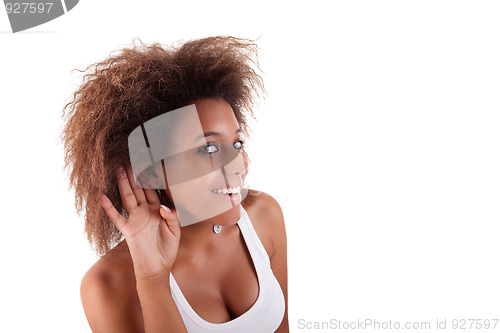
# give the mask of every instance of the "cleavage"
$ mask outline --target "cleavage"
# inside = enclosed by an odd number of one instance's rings
[[[238,239],[225,244],[234,244],[229,247],[216,247],[210,248],[202,255],[188,257],[183,255],[182,265],[174,265],[173,275],[183,294],[192,309],[205,321],[213,323],[223,323],[241,316],[251,308],[257,300],[259,295],[259,285],[256,271],[242,234],[240,231]]]

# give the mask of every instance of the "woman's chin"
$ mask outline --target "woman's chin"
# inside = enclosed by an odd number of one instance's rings
[[[240,206],[238,203],[236,206],[210,219],[212,221],[222,226],[234,225],[235,224],[239,221],[240,217]]]

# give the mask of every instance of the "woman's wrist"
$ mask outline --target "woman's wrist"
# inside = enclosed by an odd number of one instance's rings
[[[162,284],[166,282],[168,283],[169,281],[171,271],[170,269],[166,269],[153,274],[143,272],[136,270],[135,271],[135,275],[136,281],[139,285],[139,283],[147,285],[154,285],[159,283]]]

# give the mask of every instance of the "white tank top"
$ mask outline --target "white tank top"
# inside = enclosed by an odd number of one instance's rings
[[[226,333],[232,332],[237,333],[272,333],[278,328],[282,321],[285,309],[285,305],[284,296],[280,286],[271,269],[269,257],[266,251],[254,229],[252,224],[245,210],[240,203],[240,218],[237,224],[239,227],[254,264],[258,279],[259,287],[259,294],[257,300],[250,309],[240,316],[230,321],[218,324],[208,322],[200,317],[191,307],[181,291],[171,272],[170,281],[171,293],[183,320],[186,328],[189,333],[211,333],[215,332]]]

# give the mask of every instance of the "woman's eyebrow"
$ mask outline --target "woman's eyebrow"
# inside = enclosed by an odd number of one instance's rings
[[[205,132],[196,138],[193,142],[195,142],[203,138],[205,138],[211,136],[221,136],[221,133],[217,132],[209,131],[210,132]],[[240,128],[236,130],[235,134],[237,134],[241,132],[241,130]]]

